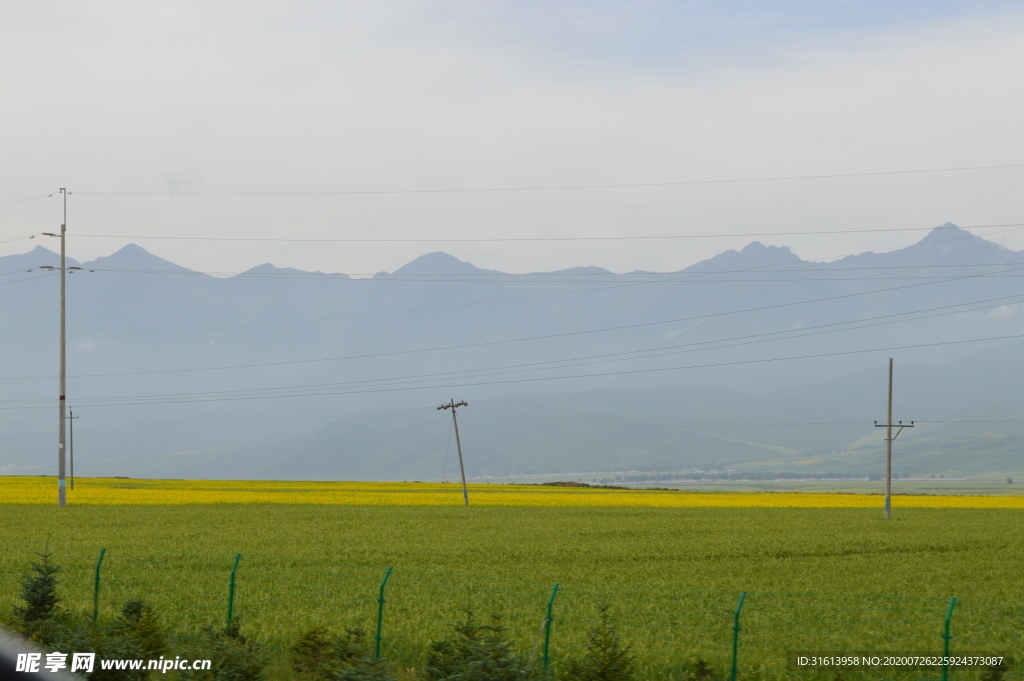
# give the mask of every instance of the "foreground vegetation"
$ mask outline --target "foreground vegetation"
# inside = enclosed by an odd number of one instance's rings
[[[389,619],[389,645],[382,647],[384,582],[377,603],[377,637],[370,638],[363,626],[345,627],[341,634],[322,624],[307,629],[290,643],[283,631],[265,632],[259,639],[246,632],[229,604],[225,624],[190,629],[188,617],[173,617],[168,624],[148,602],[129,599],[114,616],[67,609],[59,589],[63,568],[52,561],[52,554],[42,553],[20,581],[19,603],[0,617],[0,622],[64,660],[72,653],[96,653],[95,665],[85,677],[97,681],[143,681],[170,672],[170,678],[198,681],[265,681],[269,679],[300,679],[310,681],[635,681],[644,677],[671,681],[720,681],[742,679],[817,679],[836,670],[795,671],[784,666],[785,655],[794,648],[813,655],[830,645],[834,655],[870,650],[880,655],[905,655],[911,641],[917,654],[943,654],[930,625],[939,613],[926,599],[874,599],[824,595],[761,594],[754,616],[739,617],[748,593],[741,593],[733,616],[715,606],[715,592],[662,592],[634,589],[615,605],[584,602],[609,599],[609,594],[582,594],[581,620],[554,616],[553,604],[559,587],[552,589],[545,615],[526,619],[541,622],[531,649],[531,637],[511,636],[502,615],[494,613],[485,624],[474,613],[474,606],[507,613],[517,599],[496,600],[485,594],[474,603],[471,584],[461,621],[438,631],[423,614],[441,614],[399,597],[399,604],[420,606],[412,626],[402,626],[401,617]],[[969,668],[944,670],[958,681],[1001,681],[1015,678],[1012,661],[1024,648],[1024,613],[1022,609],[974,602],[956,628],[959,642],[953,654],[1007,656]],[[898,669],[842,670],[847,676],[926,681],[942,668],[930,663]],[[344,609],[321,611],[319,616],[334,620],[359,618],[359,598]],[[638,648],[620,639],[619,622],[640,642]],[[552,655],[549,645],[556,620],[559,624],[559,652]],[[107,667],[111,661],[139,660],[139,667]],[[724,626],[708,619],[733,621],[731,647]],[[743,662],[739,662],[739,632],[745,630]],[[509,595],[513,584],[491,584]],[[951,600],[944,619],[947,623],[956,600]]]
[[[552,668],[564,674],[582,659],[595,628],[612,618],[636,653],[639,677],[713,680],[728,673],[735,613],[743,593],[743,677],[785,673],[785,650],[941,650],[943,620],[955,595],[956,647],[962,651],[1024,651],[1024,571],[1024,497],[902,496],[894,499],[894,520],[883,521],[879,496],[840,494],[744,494],[476,484],[470,491],[473,507],[462,508],[458,486],[433,484],[111,480],[79,479],[65,509],[53,508],[53,478],[7,478],[0,483],[6,505],[0,506],[0,597],[12,602],[22,586],[17,579],[41,553],[50,552],[63,567],[60,578],[71,638],[106,632],[118,640],[102,644],[118,650],[141,603],[163,617],[174,653],[211,647],[227,658],[263,659],[271,678],[342,678],[373,681],[422,676],[436,645],[461,634],[451,626],[465,610],[478,614],[471,627],[497,626],[501,639],[490,643],[526,665],[504,668],[502,681],[534,675],[550,632]],[[297,671],[289,650],[297,644],[326,665],[320,670]],[[385,665],[367,657],[378,624]],[[955,679],[976,678],[961,669]],[[547,604],[554,621],[547,630]]]
[[[395,568],[385,589],[381,653],[398,670],[421,666],[433,641],[442,640],[467,608],[484,620],[498,614],[509,641],[526,659],[535,654],[554,583],[561,585],[553,602],[552,661],[557,670],[582,653],[604,605],[637,655],[640,677],[679,678],[701,657],[715,674],[728,666],[733,619],[740,592],[749,592],[743,610],[740,666],[747,674],[784,670],[786,649],[942,649],[942,627],[950,596],[959,598],[954,615],[955,650],[1024,649],[1021,598],[1024,588],[1024,526],[1021,510],[896,508],[892,522],[884,521],[878,508],[655,508],[587,506],[511,506],[314,505],[272,504],[152,505],[0,506],[0,603],[13,603],[19,591],[18,578],[46,547],[63,567],[61,587],[69,610],[91,618],[98,550],[106,547],[97,611],[100,622],[116,622],[126,602],[146,601],[187,640],[202,640],[204,628],[221,632],[227,620],[229,581],[239,553],[232,617],[240,617],[244,635],[266,647],[281,679],[291,645],[304,633],[321,626],[342,636],[348,627],[375,634],[381,581],[387,567]]]
[[[231,617],[223,627],[204,626],[200,636],[182,636],[163,621],[151,605],[138,600],[126,602],[116,618],[101,620],[70,611],[64,606],[58,587],[62,567],[53,563],[50,553],[42,553],[22,578],[19,602],[9,613],[0,614],[1,622],[45,652],[48,672],[55,652],[59,666],[95,681],[144,681],[171,671],[171,677],[196,681],[265,681],[270,671],[274,678],[293,678],[311,681],[397,681],[397,676],[433,681],[526,681],[556,678],[550,666],[547,647],[539,660],[534,653],[528,659],[516,651],[497,616],[487,625],[474,618],[470,610],[446,637],[430,642],[420,668],[397,668],[380,656],[379,638],[372,648],[364,629],[347,627],[343,634],[333,633],[323,625],[307,630],[289,647],[287,660],[274,660],[273,651],[244,635],[239,619]],[[636,664],[628,645],[622,645],[606,608],[601,609],[599,623],[589,631],[587,645],[579,656],[567,658],[557,678],[563,681],[632,681]],[[71,653],[94,653],[95,659],[83,670],[78,668]],[[700,659],[694,664],[702,679],[707,678],[707,663]],[[139,661],[136,667],[108,663]]]

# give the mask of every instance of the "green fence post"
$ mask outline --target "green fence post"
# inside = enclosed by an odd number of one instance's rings
[[[382,638],[383,615],[385,600],[384,595],[385,591],[385,587],[389,578],[392,573],[392,567],[388,567],[385,572],[379,587],[377,621],[375,643],[374,659],[379,661]]]
[[[227,625],[231,624],[233,620],[234,600],[235,595],[236,577],[237,570],[242,554],[238,553],[235,557],[230,577],[226,621]]]
[[[734,615],[732,650],[730,677],[730,681],[736,681],[738,670],[737,661],[738,663],[738,652],[739,632],[741,631],[740,622],[740,616],[748,592],[741,592]]]
[[[948,606],[944,621],[944,655],[942,681],[948,681],[949,673],[949,669],[948,658],[950,654],[950,642],[952,637],[950,633],[951,618],[957,601],[956,597],[951,597]]]
[[[550,641],[553,618],[553,604],[556,596],[559,590],[559,586],[556,582],[553,587],[547,605],[545,624],[545,629],[542,664],[544,672],[548,670],[550,658]]]
[[[98,620],[98,608],[101,574],[101,566],[105,555],[106,549],[102,548],[99,554],[95,569],[93,603],[93,621],[95,625]]]

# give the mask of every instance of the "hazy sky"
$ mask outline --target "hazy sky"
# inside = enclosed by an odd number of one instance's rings
[[[196,196],[185,192],[321,192],[465,189],[685,181],[1024,164],[1024,2],[485,2],[95,2],[5,2],[0,27],[0,205],[69,187],[69,253],[82,261],[111,252],[132,239],[100,239],[82,234],[403,239],[738,233],[1024,223],[1024,168],[876,177],[662,187],[478,193],[287,196]],[[518,272],[594,264],[614,270],[680,268],[751,238],[718,238],[658,242],[306,244],[135,240],[157,254],[198,270],[240,271],[260,263],[354,273],[392,270],[424,252],[443,250],[483,266]],[[803,258],[824,258],[907,245],[923,233],[760,237],[766,243],[790,245]],[[0,206],[0,242],[52,229],[62,220],[57,197]],[[1013,248],[1024,249],[1024,228],[976,229]],[[0,243],[0,255],[25,252],[39,240]],[[85,192],[172,192],[177,195],[110,195]]]

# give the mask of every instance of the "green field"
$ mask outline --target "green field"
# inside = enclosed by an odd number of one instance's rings
[[[0,506],[2,580],[0,598],[13,605],[19,575],[45,543],[65,567],[64,592],[73,608],[91,612],[97,550],[106,548],[99,605],[101,617],[113,615],[121,601],[140,597],[152,601],[182,630],[224,621],[230,573],[235,554],[240,553],[234,612],[262,640],[282,648],[304,628],[315,624],[375,626],[379,583],[386,567],[395,568],[387,588],[383,635],[386,656],[415,666],[427,640],[440,636],[467,606],[483,617],[498,613],[525,654],[535,654],[551,588],[558,582],[551,642],[552,664],[579,652],[600,605],[609,604],[624,637],[635,646],[647,676],[680,677],[698,656],[724,672],[728,665],[734,612],[740,592],[749,592],[743,612],[739,665],[744,677],[783,672],[785,650],[942,650],[942,624],[950,597],[961,599],[953,616],[954,651],[1024,651],[1024,514],[1014,510],[950,509],[897,509],[894,520],[885,523],[877,509],[702,509],[222,505],[214,506],[74,507]],[[951,671],[951,679],[978,678],[977,671]],[[1021,678],[1019,668],[1004,678]]]
[[[62,546],[223,555],[241,552],[382,567],[463,572],[498,578],[550,582],[711,590],[802,591],[942,596],[1020,601],[1024,591],[1024,513],[1011,510],[957,509],[897,509],[887,524],[877,509],[687,509],[496,507],[352,507],[253,505],[219,506],[69,507],[0,506],[1,537],[41,548],[47,539],[59,551]]]

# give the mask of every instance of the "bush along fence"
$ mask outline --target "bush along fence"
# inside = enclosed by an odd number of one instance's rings
[[[633,677],[685,681],[733,681],[758,678],[819,678],[833,681],[872,678],[999,681],[1020,680],[1024,649],[1024,606],[949,598],[797,593],[704,591],[641,587],[590,586],[507,580],[444,572],[340,564],[252,554],[207,554],[51,547],[52,562],[60,565],[59,589],[65,607],[98,626],[124,617],[125,603],[142,601],[156,612],[180,642],[211,637],[211,631],[241,626],[245,636],[286,659],[289,649],[360,650],[371,666],[379,660],[412,676],[438,658],[438,644],[468,629],[499,633],[534,674],[557,677],[582,669],[580,661],[597,645],[624,651]],[[7,614],[16,604],[31,562],[39,560],[34,546],[7,544],[0,560],[0,603]],[[1006,657],[1004,665],[943,663],[907,664],[909,656],[955,657],[993,655]],[[816,659],[835,656],[877,657],[879,664],[842,667],[812,664]]]

